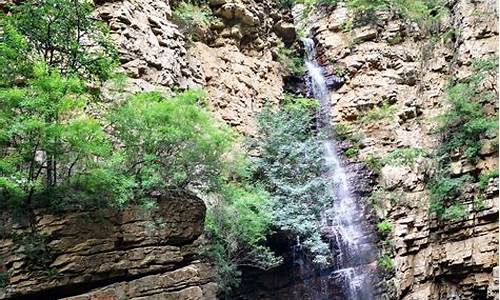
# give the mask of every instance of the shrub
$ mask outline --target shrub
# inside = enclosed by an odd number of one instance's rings
[[[391,233],[393,229],[392,224],[388,221],[387,220],[383,220],[377,224],[377,229],[379,233],[385,236],[386,236]]]
[[[186,2],[182,1],[174,8],[173,13],[174,20],[178,23],[183,32],[191,39],[195,41],[202,40],[207,34],[209,30],[211,23],[217,20],[213,15],[211,9],[207,5],[199,4],[194,4],[190,2]]]
[[[345,155],[349,158],[353,158],[357,156],[359,152],[359,148],[355,147],[352,147],[350,148],[345,151]]]
[[[138,93],[112,112],[109,117],[116,130],[116,135],[123,144],[124,163],[129,174],[133,175],[140,190],[149,191],[156,189],[186,189],[188,185],[202,189],[212,189],[216,187],[223,170],[224,165],[221,159],[222,155],[228,151],[234,137],[228,128],[217,122],[204,110],[197,104],[201,99],[203,95],[202,91],[188,90],[168,100],[158,93]]]
[[[350,0],[347,2],[349,8],[360,14],[364,14],[384,9],[393,11],[398,13],[410,20],[417,21],[421,21],[433,19],[438,19],[446,13],[445,3],[441,1],[421,0],[411,1],[413,0]]]
[[[239,285],[240,277],[239,267],[249,266],[262,269],[268,269],[277,265],[281,262],[263,243],[271,225],[271,213],[266,207],[269,195],[262,188],[232,183],[228,183],[222,190],[222,195],[217,203],[209,206],[206,221],[206,228],[211,241],[207,253],[215,262],[217,273],[217,281],[224,294],[229,295],[233,289]]]
[[[468,212],[464,206],[460,203],[455,203],[445,209],[443,213],[442,218],[444,220],[460,220],[466,218],[468,214]]]
[[[448,171],[451,154],[459,153],[467,157],[473,164],[476,160],[482,146],[481,141],[486,138],[493,138],[498,136],[498,116],[491,116],[486,114],[482,106],[482,102],[494,102],[494,93],[485,91],[481,88],[486,73],[495,72],[498,61],[497,57],[486,58],[472,62],[476,73],[461,81],[448,86],[448,97],[452,108],[440,117],[441,124],[439,129],[443,137],[443,142],[438,150],[439,160],[435,178],[429,182],[428,187],[431,193],[431,199],[430,212],[434,212],[441,220],[457,220],[466,218],[467,211],[465,207],[455,200],[463,193],[463,186],[468,182],[474,182],[474,178],[468,175],[452,179]],[[484,175],[479,178],[478,189],[481,193],[486,186],[491,176],[497,176],[498,171]]]
[[[0,194],[3,200],[0,205],[16,209],[28,209],[41,204],[49,198],[54,203],[66,201],[70,194],[81,203],[85,202],[90,194],[106,201],[109,187],[87,189],[88,186],[81,186],[79,182],[88,180],[98,172],[104,172],[105,165],[103,162],[112,156],[112,146],[98,121],[86,113],[85,106],[90,97],[84,86],[84,82],[76,77],[64,77],[57,71],[39,62],[34,68],[33,78],[28,81],[25,87],[7,87],[0,90]]]
[[[296,76],[302,76],[305,74],[306,70],[303,59],[297,55],[295,51],[284,46],[284,43],[279,43],[277,50],[277,55],[278,61],[284,65],[286,69],[290,72],[291,75]]]
[[[87,79],[103,81],[108,79],[112,76],[116,62],[116,53],[105,26],[90,15],[95,11],[91,1],[53,0],[28,0],[10,8],[13,13],[2,17],[2,24],[8,28],[4,33],[7,41],[12,41],[17,43],[7,43],[0,47],[0,53],[9,52],[9,60],[16,57],[15,62],[26,61],[18,66],[1,63],[0,67],[5,70],[12,68],[17,75],[22,74],[27,76],[25,67],[33,65],[40,60],[51,68],[57,69],[63,74],[78,75]]]
[[[387,254],[383,254],[385,255],[380,256],[377,264],[379,268],[386,272],[391,272],[394,270],[395,266],[394,267],[394,262],[391,256]]]
[[[394,116],[396,108],[393,106],[388,104],[388,103],[384,103],[379,107],[375,107],[368,111],[363,115],[361,117],[359,121],[362,123],[368,123],[381,120],[386,120],[384,119],[390,120],[394,119]]]
[[[441,219],[450,219],[450,217],[459,215],[458,212],[460,210],[460,206],[458,204],[450,209],[452,210],[448,212],[447,204],[456,200],[463,192],[463,188],[466,182],[472,181],[471,177],[467,175],[457,178],[450,178],[442,176],[438,176],[431,181],[428,185],[431,195],[431,200],[430,213],[436,213],[437,217]],[[454,202],[452,206],[455,204]]]
[[[481,148],[480,140],[487,136],[496,136],[498,129],[498,117],[486,116],[480,103],[477,101],[481,94],[478,90],[478,87],[483,78],[479,74],[478,77],[470,78],[464,82],[453,85],[448,89],[448,95],[451,105],[451,109],[441,116],[441,123],[440,130],[447,139],[440,149],[442,153],[448,153],[460,149],[471,161],[476,158]]]
[[[401,149],[396,149],[390,153],[380,162],[384,165],[393,165],[397,166],[401,165],[405,166],[409,166],[415,163],[415,160],[419,157],[427,155],[424,149],[418,148],[405,148]]]
[[[365,164],[369,167],[367,168],[371,169],[375,174],[379,174],[381,171],[384,165],[382,159],[373,155],[367,155],[365,159],[364,160]]]
[[[328,207],[331,200],[327,182],[323,176],[326,171],[323,158],[323,145],[314,129],[316,108],[310,108],[306,106],[299,109],[288,109],[284,106],[280,111],[274,112],[267,108],[258,118],[258,135],[253,141],[253,148],[260,152],[260,157],[255,160],[256,172],[256,178],[270,194],[269,209],[272,213],[273,225],[299,238],[307,251],[318,264],[326,263],[326,257],[329,252],[328,247],[321,239],[319,231],[319,222],[321,213]]]
[[[336,123],[333,129],[334,131],[335,137],[339,139],[347,139],[351,134],[353,130],[353,128],[350,124],[344,123]]]
[[[478,187],[480,191],[484,191],[488,185],[491,178],[496,178],[500,175],[499,174],[498,170],[494,170],[480,176],[479,180],[479,184]]]

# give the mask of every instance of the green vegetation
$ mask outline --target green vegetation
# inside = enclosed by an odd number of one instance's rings
[[[386,236],[391,233],[393,229],[392,225],[389,221],[385,220],[383,220],[377,224],[377,229],[380,234],[384,236]]]
[[[116,136],[123,142],[122,165],[128,174],[133,175],[139,189],[147,191],[156,188],[171,189],[186,189],[189,185],[198,189],[211,189],[217,185],[223,168],[221,157],[230,149],[233,138],[229,129],[217,123],[208,112],[198,105],[204,94],[200,91],[187,91],[167,100],[159,93],[144,93],[133,96],[125,103],[110,114],[110,119],[116,130]]]
[[[459,202],[466,185],[478,181],[477,192],[481,192],[486,186],[489,178],[498,176],[498,172],[493,172],[489,174],[485,174],[478,179],[468,175],[464,175],[460,177],[455,177],[451,174],[449,166],[451,162],[450,157],[458,153],[473,163],[477,162],[482,143],[486,139],[498,139],[498,116],[487,115],[483,108],[483,103],[495,103],[496,98],[493,93],[485,92],[482,85],[486,77],[496,71],[498,64],[498,60],[495,56],[490,58],[477,60],[472,63],[477,73],[461,81],[451,84],[448,89],[448,96],[451,106],[449,110],[440,117],[441,124],[439,130],[443,137],[443,142],[438,150],[438,168],[428,186],[431,193],[431,201],[430,212],[436,214],[441,220],[458,220],[466,217],[467,209]]]
[[[364,162],[368,168],[374,172],[376,174],[380,174],[381,171],[384,165],[384,164],[380,158],[372,154],[370,154],[365,157]]]
[[[299,236],[302,243],[311,255],[312,259],[319,264],[326,263],[329,250],[327,245],[322,241],[319,231],[319,222],[321,212],[328,208],[331,198],[326,180],[322,176],[325,172],[322,153],[323,147],[314,130],[314,118],[317,108],[315,100],[304,101],[302,97],[297,103],[298,105],[287,105],[277,112],[267,109],[258,117],[258,137],[253,140],[253,147],[262,154],[255,162],[256,170],[255,175],[257,179],[270,194],[269,209],[272,213],[272,219],[273,225],[294,237]]]
[[[415,163],[415,160],[420,157],[427,155],[424,149],[418,148],[401,148],[394,150],[381,160],[381,164],[384,165],[405,166],[409,166]]]
[[[77,76],[89,80],[96,80],[101,81],[109,79],[113,74],[113,70],[116,65],[116,54],[104,25],[91,17],[93,6],[91,1],[52,0],[36,1],[32,0],[10,7],[11,14],[3,15],[0,20],[0,25],[3,29],[0,50],[0,66],[2,86],[9,85],[23,77],[30,78],[33,70],[32,66],[42,61],[50,70],[58,70],[61,75]],[[83,42],[90,40],[94,43]]]
[[[429,22],[435,20],[437,20],[441,17],[446,14],[447,11],[445,6],[445,2],[441,1],[427,0],[418,0],[414,1],[410,0],[350,0],[347,2],[349,8],[355,11],[358,15],[372,13],[377,10],[389,10],[400,14],[404,17],[414,21],[418,21],[422,22],[425,21]]]
[[[498,170],[494,170],[480,176],[479,181],[478,187],[480,191],[484,191],[488,185],[491,178],[497,178],[499,177],[499,173]]]
[[[6,287],[8,283],[9,279],[9,274],[6,272],[0,272],[0,289],[2,289]]]
[[[305,74],[306,70],[303,59],[297,55],[295,51],[284,46],[284,43],[279,43],[277,50],[277,58],[280,63],[289,71],[292,76],[302,76]]]
[[[437,216],[442,219],[451,219],[456,216],[461,216],[457,212],[462,205],[457,205],[453,207],[454,202],[463,192],[466,183],[472,181],[472,177],[466,175],[457,178],[441,177],[435,177],[428,185],[431,195],[431,200],[430,213],[436,213]],[[453,212],[447,212],[448,208],[444,206],[444,203],[448,203],[452,201]]]
[[[363,135],[359,133],[353,133],[353,128],[350,124],[346,123],[339,123],[334,126],[333,130],[335,137],[338,139],[344,140],[349,142],[350,146],[344,153],[348,158],[352,158],[357,156],[362,145]]]
[[[442,219],[445,220],[460,220],[464,219],[468,216],[468,212],[464,205],[460,203],[455,203],[445,209],[443,214],[442,215]]]
[[[379,257],[378,262],[378,264],[377,262],[379,268],[386,272],[392,272],[394,269],[395,268],[393,259],[390,255],[386,253]]]
[[[353,158],[357,156],[359,152],[359,148],[353,147],[350,148],[345,151],[345,155],[349,158]]]
[[[395,114],[396,108],[388,103],[384,102],[381,106],[377,106],[369,110],[360,117],[359,122],[364,123],[369,123],[381,120],[393,120],[395,116]]]
[[[101,181],[105,166],[112,153],[111,144],[98,121],[85,110],[87,104],[99,96],[87,87],[113,76],[114,62],[114,51],[104,28],[90,16],[93,7],[87,2],[76,2],[64,0],[48,0],[40,2],[29,1],[12,8],[12,14],[3,16],[0,21],[4,30],[0,47],[0,68],[2,75],[0,79],[0,181],[1,207],[17,212],[26,211],[39,206],[59,207],[63,205],[74,204],[74,199],[81,204],[105,201],[110,184]],[[83,39],[92,39],[95,43],[90,51],[90,46],[82,46]],[[101,190],[103,195],[96,196]]]
[[[279,8],[291,8],[293,5],[298,4],[303,4],[305,7],[306,13],[310,12],[314,6],[318,5],[331,6],[336,6],[338,2],[338,0],[277,0],[276,2]]]
[[[238,267],[251,266],[264,269],[274,266],[281,261],[262,245],[274,221],[269,208],[272,196],[263,185],[250,181],[249,177],[254,171],[243,153],[236,159],[228,158],[236,136],[228,127],[216,121],[203,105],[203,91],[190,90],[168,97],[156,92],[134,94],[119,103],[101,104],[100,83],[115,76],[115,52],[103,26],[91,17],[92,6],[88,3],[63,0],[45,0],[41,2],[28,1],[11,9],[12,13],[1,17],[0,74],[0,207],[19,217],[28,217],[30,231],[22,236],[11,235],[12,239],[21,246],[27,263],[36,271],[43,271],[51,278],[58,273],[49,267],[53,257],[48,237],[40,234],[34,224],[34,209],[41,208],[55,211],[71,209],[120,208],[130,203],[139,204],[147,211],[157,207],[150,194],[172,190],[191,190],[217,200],[208,204],[207,230],[212,242],[206,251],[217,264],[220,287],[229,292],[238,282]],[[176,16],[206,25],[206,15],[187,5],[181,4]],[[299,99],[286,105],[288,111],[293,111],[297,115],[315,107],[309,99]],[[163,226],[164,220],[153,220],[152,226]],[[6,285],[6,276],[3,272],[0,279],[2,285]],[[92,47],[82,43],[83,39],[93,41]]]
[[[267,269],[275,266],[281,262],[268,248],[264,247],[263,243],[271,225],[271,213],[266,208],[269,198],[268,193],[261,188],[247,182],[242,184],[234,183],[228,183],[223,189],[218,201],[209,207],[206,220],[206,228],[211,241],[207,254],[215,263],[217,274],[217,282],[224,293],[229,295],[233,289],[240,284],[240,275],[239,267],[249,266]]]
[[[181,1],[173,10],[173,17],[175,21],[179,26],[185,35],[192,41],[199,41],[206,37],[207,34],[212,23],[218,21],[218,20],[213,14],[209,6],[205,4]]]
[[[398,204],[400,201],[403,195],[400,193],[396,191],[389,191],[383,188],[380,188],[375,190],[370,194],[369,200],[372,206],[376,209],[382,206],[385,201],[389,201],[392,205]]]

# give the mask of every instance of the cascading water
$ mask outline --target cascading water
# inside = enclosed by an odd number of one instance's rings
[[[328,280],[334,281],[341,290],[341,299],[352,300],[365,300],[374,299],[370,277],[369,264],[373,262],[374,248],[369,239],[370,233],[364,225],[363,210],[351,195],[349,188],[348,176],[343,167],[336,149],[336,144],[334,138],[329,138],[324,141],[325,152],[324,157],[328,172],[324,175],[329,179],[333,199],[332,208],[322,214],[322,233],[329,238],[333,257],[333,269],[328,268],[329,275]],[[319,127],[324,130],[331,131],[329,94],[323,70],[316,60],[315,46],[312,39],[304,38],[303,41],[307,55],[305,63],[310,78],[309,87],[312,94],[320,103],[320,110],[318,115]]]

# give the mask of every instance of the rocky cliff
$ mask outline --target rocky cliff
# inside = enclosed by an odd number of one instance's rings
[[[35,214],[34,234],[31,227],[24,227],[9,219],[2,217],[3,231],[0,249],[3,271],[9,274],[8,283],[0,293],[0,299],[137,299],[146,297],[160,299],[215,299],[216,288],[213,282],[213,273],[209,265],[198,260],[199,256],[205,211],[205,206],[199,198],[186,194],[171,194],[158,197],[157,208],[152,210],[132,206],[119,211],[113,210],[106,210],[87,212],[74,212],[68,211],[55,214],[38,211]]]
[[[374,22],[350,27],[353,17],[345,5],[340,4],[336,8],[317,12],[312,30],[321,50],[319,58],[332,76],[341,76],[346,83],[331,93],[332,115],[338,125],[350,126],[359,138],[343,143],[346,154],[352,147],[360,150],[345,160],[350,164],[373,162],[373,157],[385,157],[396,149],[415,148],[434,151],[440,143],[440,136],[436,134],[437,116],[448,109],[446,89],[450,77],[463,78],[472,75],[474,60],[490,58],[498,53],[498,30],[496,5],[494,1],[451,1],[447,3],[450,13],[434,30],[440,33],[440,38],[433,38],[417,26],[388,13],[380,13]],[[394,253],[394,271],[387,278],[388,295],[395,299],[498,299],[498,180],[492,178],[483,193],[484,202],[477,206],[472,193],[473,187],[469,187],[470,194],[462,195],[466,213],[466,219],[454,221],[441,221],[429,213],[430,197],[425,183],[433,171],[432,159],[420,158],[410,165],[384,165],[373,189],[379,191],[377,195],[365,198],[367,205],[372,206],[376,216],[393,224],[393,231],[388,240],[391,245],[381,243],[380,248]],[[484,174],[498,169],[498,153],[493,141],[485,140],[475,165],[460,156],[454,157],[451,166],[453,175]],[[490,115],[498,114],[497,73],[487,75],[483,89],[496,94],[483,106]],[[449,33],[448,38],[443,38],[443,33]]]
[[[379,14],[375,22],[352,26],[352,15],[344,4],[316,9],[309,21],[311,31],[318,46],[319,60],[328,72],[331,85],[332,116],[337,124],[347,124],[362,137],[339,142],[345,153],[354,148],[345,160],[355,186],[357,198],[365,200],[375,219],[388,220],[393,226],[390,245],[380,243],[380,249],[390,250],[396,264],[379,286],[381,293],[392,299],[498,299],[498,179],[491,179],[484,191],[484,201],[479,207],[470,193],[462,199],[468,212],[466,220],[444,222],[429,214],[430,197],[425,184],[432,172],[432,161],[424,156],[411,165],[386,165],[376,174],[366,169],[371,157],[384,157],[396,149],[413,148],[436,149],[441,140],[435,133],[436,116],[447,110],[445,86],[451,76],[463,78],[473,73],[473,60],[497,54],[498,32],[496,2],[457,0],[447,3],[450,13],[434,31],[451,34],[445,39],[432,39],[416,25],[388,13]],[[136,206],[119,212],[101,211],[97,219],[89,220],[91,214],[83,212],[65,212],[59,215],[37,212],[35,227],[41,235],[29,236],[29,228],[14,224],[3,217],[0,232],[0,273],[9,273],[6,289],[0,290],[0,299],[215,299],[216,293],[211,265],[200,261],[205,206],[201,200],[190,195],[161,196],[158,211],[147,212]],[[254,116],[264,105],[277,103],[282,97],[288,72],[277,60],[276,50],[282,41],[287,46],[297,45],[297,38],[289,11],[280,11],[272,1],[236,0],[209,0],[209,7],[220,22],[212,27],[206,38],[191,43],[173,20],[170,3],[158,0],[125,0],[99,3],[95,15],[106,22],[117,45],[122,70],[130,77],[126,85],[130,92],[205,87],[210,108],[223,120],[245,135],[254,134]],[[328,274],[308,269],[294,263],[289,242],[272,236],[273,249],[288,257],[284,266],[266,273],[245,270],[240,299],[276,299],[303,298],[317,287],[328,283]],[[453,157],[454,174],[483,174],[498,168],[498,153],[493,141],[485,141],[479,160],[473,165],[461,156]],[[366,122],[366,115],[378,109],[388,108],[387,116]],[[484,89],[497,93],[496,74],[492,74]],[[491,115],[498,113],[498,103],[485,103]],[[378,205],[373,205],[374,193],[384,190]],[[107,100],[114,100],[113,87],[106,91]],[[32,248],[34,242],[42,247]]]

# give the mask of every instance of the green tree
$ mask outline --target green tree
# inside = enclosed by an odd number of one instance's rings
[[[98,185],[98,178],[104,169],[103,159],[111,157],[112,146],[98,121],[85,112],[85,105],[90,98],[81,79],[73,76],[63,76],[56,70],[50,68],[39,62],[33,69],[33,78],[28,80],[25,87],[12,87],[0,89],[0,205],[6,205],[12,208],[31,208],[35,205],[42,205],[42,201],[51,201],[47,204],[58,206],[73,199],[87,200],[83,193],[95,200],[106,199],[107,192],[97,197],[97,186],[81,185],[82,181],[91,181]],[[72,189],[72,193],[64,193],[68,189]]]
[[[269,200],[269,195],[263,188],[246,183],[229,182],[223,187],[216,201],[209,206],[206,222],[206,227],[211,243],[207,254],[216,262],[217,276],[217,282],[224,293],[229,296],[231,291],[240,284],[240,267],[250,267],[267,270],[281,263],[281,258],[276,257],[264,243],[271,226],[271,212],[266,208]]]
[[[142,93],[131,97],[128,101],[111,113],[109,118],[114,125],[116,130],[115,134],[123,144],[124,162],[129,173],[135,177],[140,189],[149,190],[158,188],[169,189],[185,189],[189,186],[201,189],[211,189],[219,185],[224,166],[221,158],[227,151],[232,144],[233,136],[229,129],[213,119],[211,115],[198,104],[201,100],[203,95],[201,91],[190,90],[179,94],[168,100],[159,93]]]
[[[0,24],[3,30],[3,42],[0,48],[0,53],[9,55],[5,57],[16,64],[0,64],[2,71],[12,75],[29,75],[29,68],[25,69],[26,65],[33,64],[39,60],[44,61],[49,67],[58,69],[63,74],[78,75],[87,79],[100,81],[109,79],[113,73],[115,65],[115,51],[110,38],[104,25],[91,16],[94,7],[90,1],[62,0],[29,0],[10,7],[11,13],[1,17]]]
[[[276,112],[267,109],[258,117],[258,136],[254,141],[254,147],[260,152],[260,156],[255,162],[257,167],[256,176],[270,194],[269,208],[273,213],[273,225],[294,236],[299,236],[302,242],[306,246],[314,261],[320,263],[327,263],[328,247],[321,239],[319,228],[320,213],[328,208],[331,198],[324,175],[326,171],[323,156],[323,145],[314,128],[314,116],[318,107],[316,100],[308,100],[301,98],[285,105],[282,109]]]

